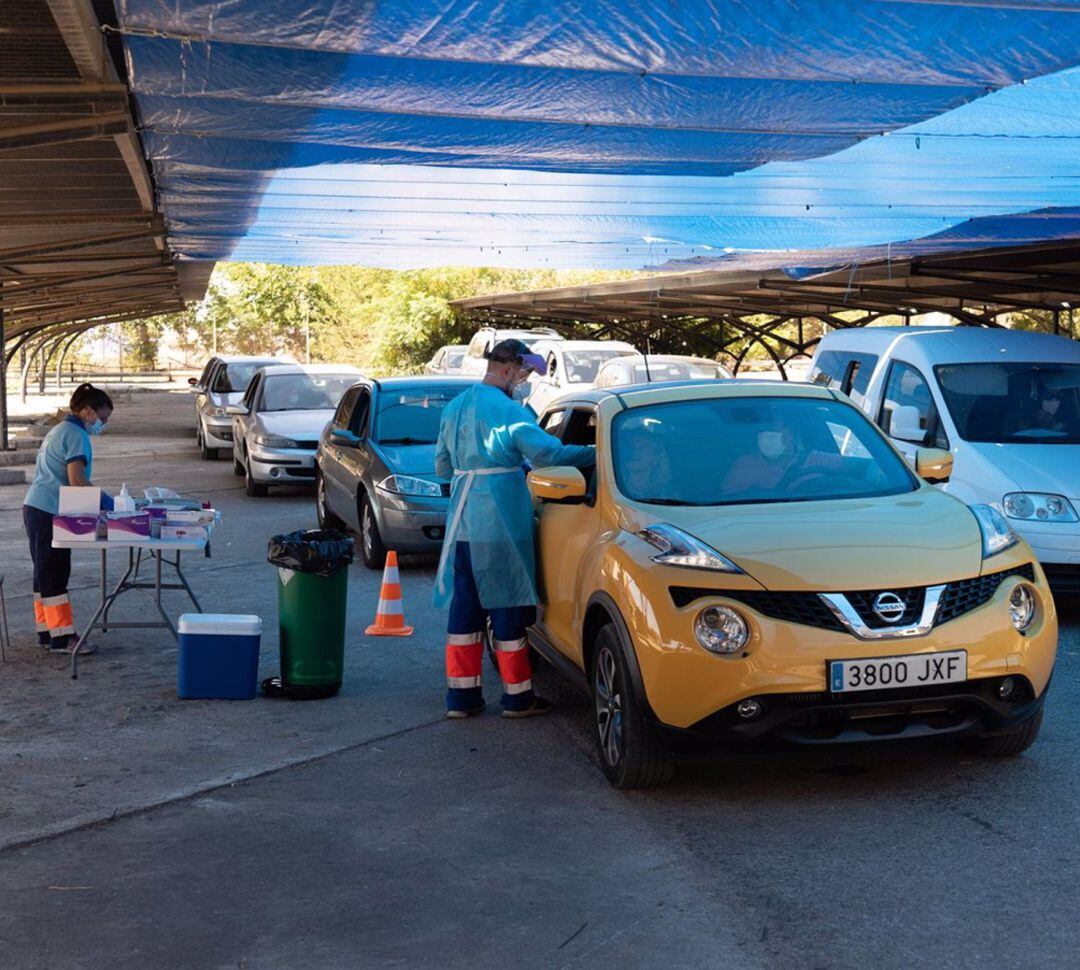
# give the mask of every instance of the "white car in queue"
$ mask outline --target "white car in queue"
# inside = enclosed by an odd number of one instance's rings
[[[925,446],[948,450],[954,455],[953,471],[943,490],[971,505],[989,505],[1000,511],[1036,552],[1056,596],[1080,594],[1080,342],[1060,336],[1007,329],[958,326],[954,327],[874,327],[843,329],[825,334],[815,354],[809,380],[846,393],[913,463],[917,449]]]
[[[596,376],[594,386],[600,388],[636,384],[676,381],[720,380],[733,379],[732,372],[716,361],[705,358],[682,355],[638,354],[634,356],[622,356],[611,359],[602,366]]]
[[[535,342],[531,349],[546,360],[546,374],[530,376],[530,393],[525,403],[537,414],[543,413],[554,400],[572,392],[582,392],[592,389],[598,372],[605,363],[615,358],[639,355],[639,351],[631,344],[617,341],[599,340],[545,340]]]
[[[264,367],[255,374],[241,402],[226,409],[232,418],[234,471],[245,478],[245,494],[254,497],[266,496],[270,485],[315,484],[315,455],[321,433],[332,417],[343,394],[364,375],[358,368],[344,365],[327,364],[309,365],[289,364]]]

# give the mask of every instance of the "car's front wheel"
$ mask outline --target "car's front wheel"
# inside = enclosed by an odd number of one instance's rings
[[[322,530],[340,530],[344,528],[344,522],[330,510],[328,506],[324,476],[317,466],[315,471],[316,479],[316,501],[318,526]]]
[[[645,716],[645,702],[634,687],[624,646],[614,625],[609,623],[599,631],[591,665],[591,683],[594,702],[596,735],[602,770],[615,787],[624,789],[647,788],[665,784],[673,773],[673,759],[660,738],[655,727]]]
[[[987,736],[978,736],[968,739],[968,748],[977,754],[992,757],[1004,757],[1018,755],[1031,746],[1037,738],[1040,731],[1043,718],[1043,711],[1041,707],[1037,713],[1005,733]]]
[[[378,525],[372,505],[366,493],[361,492],[359,514],[359,518],[362,556],[365,564],[370,569],[382,569],[385,565],[387,550],[380,535]]]
[[[218,460],[219,450],[216,448],[211,448],[207,446],[204,427],[200,422],[197,434],[197,438],[200,450],[200,457],[204,460]]]
[[[245,468],[244,463],[237,458],[233,453],[233,470],[235,475],[242,478],[245,474]]]
[[[268,493],[268,486],[257,482],[254,478],[252,472],[250,456],[245,452],[245,456],[246,460],[244,468],[245,480],[245,494],[250,497],[265,497]]]

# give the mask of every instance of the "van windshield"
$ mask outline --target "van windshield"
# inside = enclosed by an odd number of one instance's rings
[[[855,407],[841,402],[793,398],[730,398],[687,401],[631,408],[613,419],[613,461],[618,489],[629,499],[664,505],[721,505],[751,503],[813,501],[898,494],[913,491],[918,485],[902,459],[889,446],[881,434]]]
[[[981,363],[938,365],[935,370],[947,407],[960,436],[967,441],[1006,444],[1080,444],[1080,364],[987,362]]]
[[[597,373],[601,365],[612,358],[633,355],[634,351],[614,349],[591,349],[567,351],[563,354],[567,381],[571,383],[591,383],[595,381]]]

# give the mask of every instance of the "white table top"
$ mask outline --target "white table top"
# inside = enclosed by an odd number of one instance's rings
[[[126,549],[131,548],[165,552],[202,551],[209,541],[204,538],[189,538],[167,539],[152,538],[143,540],[133,539],[52,540],[52,547],[60,549]]]

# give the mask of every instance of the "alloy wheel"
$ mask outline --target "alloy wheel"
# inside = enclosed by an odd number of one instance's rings
[[[616,659],[610,649],[604,645],[597,659],[595,693],[597,728],[600,738],[600,744],[605,760],[613,767],[618,764],[622,755],[622,730],[623,726],[622,691]]]
[[[373,552],[374,541],[372,533],[372,514],[370,503],[365,502],[363,507],[362,532],[362,539],[365,553],[369,558]]]

